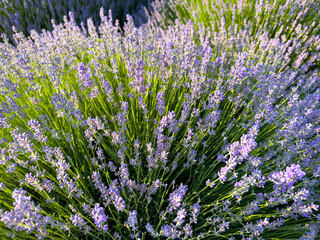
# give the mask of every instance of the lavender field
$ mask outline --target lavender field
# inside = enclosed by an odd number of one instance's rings
[[[123,1],[60,1],[64,8],[58,13],[54,0],[42,1],[47,10],[39,13],[37,1],[25,0],[23,4],[30,7],[17,8],[19,0],[12,1],[0,0],[0,122],[0,239],[89,240],[209,239],[252,240],[320,239],[320,0],[189,0]]]

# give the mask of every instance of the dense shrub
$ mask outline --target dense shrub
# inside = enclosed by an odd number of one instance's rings
[[[155,26],[159,26],[166,29],[178,19],[185,24],[191,19],[196,30],[200,32],[209,31],[211,47],[216,51],[220,51],[221,42],[228,41],[230,45],[230,49],[231,55],[236,41],[238,45],[243,41],[260,41],[260,37],[272,39],[279,39],[280,43],[286,43],[289,47],[287,53],[289,58],[286,59],[288,65],[292,65],[295,60],[304,61],[308,61],[307,55],[312,52],[317,51],[309,41],[315,35],[319,35],[320,16],[319,1],[315,0],[306,1],[302,0],[295,1],[289,0],[211,0],[204,1],[187,0],[156,0],[152,5],[150,12],[146,12],[149,18],[149,27]],[[299,48],[305,48],[304,52]],[[256,48],[260,47],[257,43]],[[317,62],[318,67],[320,62]]]
[[[136,29],[130,16],[123,31],[100,11],[102,22],[98,35],[92,21],[88,20],[88,29],[79,29],[72,13],[69,20],[41,34],[32,31],[29,39],[20,34],[15,35],[17,46],[12,46],[7,39],[0,46],[0,190],[0,234],[18,239],[157,239],[319,239],[320,165],[319,155],[320,147],[320,74],[316,64],[320,58],[320,38],[315,34],[291,40],[281,36],[281,29],[276,30],[273,38],[263,31],[254,39],[246,38],[230,43],[233,32],[221,31],[214,33],[199,29],[190,21],[184,24],[178,21],[165,29],[148,24]],[[314,26],[310,31],[319,32],[319,26]]]

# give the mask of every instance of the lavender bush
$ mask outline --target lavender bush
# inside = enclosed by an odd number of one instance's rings
[[[63,16],[67,15],[69,11],[73,12],[76,21],[79,25],[82,24],[86,27],[88,18],[92,19],[97,28],[100,24],[99,9],[102,7],[108,10],[109,8],[115,14],[115,18],[120,20],[120,24],[122,27],[125,20],[126,14],[134,15],[136,24],[140,25],[145,22],[147,18],[144,14],[144,5],[150,10],[151,0],[45,0],[0,0],[0,33],[6,33],[11,40],[15,31],[22,32],[26,35],[30,34],[31,30],[35,30],[39,32],[43,29],[52,30],[52,26],[51,21],[52,19],[58,24],[63,22]],[[12,26],[14,26],[15,30],[12,30]]]
[[[166,28],[174,23],[175,19],[179,19],[183,23],[187,23],[191,18],[195,24],[195,28],[201,27],[210,28],[211,32],[228,31],[236,31],[243,28],[249,28],[249,32],[250,37],[258,37],[261,30],[269,29],[269,34],[273,37],[282,25],[281,33],[289,37],[295,32],[294,29],[300,24],[305,25],[310,24],[314,21],[319,22],[319,3],[315,0],[306,1],[302,0],[295,1],[285,0],[240,0],[236,1],[228,0],[208,0],[204,1],[188,0],[157,0],[152,3],[151,13],[147,9],[145,14],[149,15],[152,24]]]
[[[72,14],[63,24],[53,26],[54,30],[39,34],[34,30],[28,38],[15,33],[16,46],[10,45],[7,38],[0,45],[0,128],[0,172],[0,224],[2,237],[17,239],[313,239],[319,238],[320,166],[319,154],[320,150],[320,73],[315,64],[319,61],[320,38],[316,34],[291,40],[281,36],[281,29],[277,30],[273,38],[263,32],[254,39],[244,39],[231,43],[223,40],[224,32],[211,33],[205,30],[197,30],[191,21],[184,24],[178,21],[166,30],[148,25],[136,28],[130,16],[122,34],[118,24],[113,25],[111,14],[107,17],[100,10],[101,23],[98,35],[92,20],[88,20],[88,29],[79,29]],[[320,25],[314,25],[311,31],[318,32]]]

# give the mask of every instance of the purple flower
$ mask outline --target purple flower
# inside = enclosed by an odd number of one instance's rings
[[[216,185],[214,184],[216,183],[212,182],[211,181],[209,178],[206,182],[206,186],[210,186],[208,187],[212,188]]]
[[[159,234],[154,230],[153,226],[149,223],[147,223],[145,227],[148,233],[150,233],[153,238],[155,238],[159,236]]]
[[[87,88],[93,87],[92,86],[93,82],[92,81],[90,78],[89,74],[87,73],[87,69],[83,62],[80,62],[78,65],[78,76],[82,82],[81,84],[82,84]]]
[[[42,216],[40,212],[41,210],[39,206],[36,207],[33,201],[31,201],[31,196],[26,196],[26,191],[22,189],[15,189],[12,194],[14,200],[13,204],[14,208],[9,213],[8,211],[3,214],[1,219],[9,228],[13,227],[16,231],[27,231],[28,234],[36,230],[45,230],[46,226],[49,222]]]
[[[220,171],[218,172],[219,180],[223,183],[227,178],[227,173],[229,172],[229,168],[227,167],[222,167]]]
[[[103,79],[101,81],[101,86],[103,89],[103,90],[107,97],[107,101],[110,102],[114,101],[113,100],[113,89],[111,85],[107,80]]]
[[[174,239],[173,238],[175,229],[174,231],[174,228],[169,225],[165,224],[167,225],[163,225],[161,228],[161,232],[163,235],[164,236],[170,238]]]
[[[145,94],[146,88],[144,84],[144,69],[143,65],[145,64],[141,60],[136,63],[136,71],[134,72],[128,73],[131,74],[129,75],[134,77],[133,81],[130,82],[129,85],[132,89],[138,93],[140,97],[141,96]],[[130,68],[130,71],[134,70]]]
[[[138,225],[137,215],[137,211],[135,210],[133,211],[129,211],[129,216],[127,220],[127,223],[129,227],[133,230],[139,229],[138,228],[137,223]]]
[[[100,173],[96,171],[95,170],[92,174],[92,180],[96,188],[99,188],[101,182],[100,177]]]
[[[82,206],[82,208],[85,213],[89,213],[90,211],[90,205],[85,203],[83,203]]]
[[[120,197],[120,192],[117,186],[117,181],[112,181],[109,188],[108,192],[111,197],[112,200],[115,206],[118,211],[124,211],[124,210],[126,206],[125,202],[121,196]]]
[[[108,230],[108,225],[104,225],[103,230],[103,232],[107,232]]]
[[[156,98],[157,100],[156,109],[160,115],[163,115],[165,110],[165,100],[164,102],[165,93],[161,91],[159,91]]]
[[[148,155],[147,160],[146,158],[148,165],[147,163],[147,168],[150,169],[156,167],[158,162],[156,158],[154,156],[150,155]]]
[[[155,181],[154,181],[150,187],[150,189],[148,191],[148,195],[151,195],[156,193],[158,189],[162,184],[160,180],[158,179]]]
[[[74,214],[76,215],[72,215],[70,216],[70,220],[71,220],[73,225],[76,226],[78,226],[80,230],[82,229],[85,224],[86,226],[86,223],[80,214]]]
[[[116,196],[112,196],[112,199],[115,206],[118,211],[124,211],[124,210],[126,206],[125,202],[121,196],[119,195],[114,195]]]
[[[191,214],[192,218],[191,222],[197,223],[197,218],[200,213],[200,209],[201,207],[199,203],[194,203],[196,204],[191,205],[190,210],[191,208]]]
[[[95,225],[101,230],[102,228],[103,230],[105,225],[104,225],[107,220],[108,217],[105,215],[104,210],[103,208],[99,206],[99,203],[96,203],[94,208],[91,211],[91,216],[93,217]]]
[[[52,190],[55,190],[54,182],[50,181],[52,180],[44,179],[42,183],[42,185],[43,189],[44,189],[50,193]]]
[[[34,138],[38,140],[40,142],[46,142],[48,138],[43,136],[43,131],[42,131],[40,123],[36,120],[33,119],[29,121],[28,124],[30,127],[30,129],[34,131]]]
[[[185,232],[185,237],[183,238],[188,239],[188,237],[192,237],[193,233],[192,226],[190,224],[186,224],[183,228],[184,234]]]
[[[270,181],[274,183],[274,189],[279,191],[283,193],[288,189],[292,188],[294,183],[298,180],[301,180],[302,178],[305,174],[306,173],[301,170],[301,168],[299,164],[291,164],[293,165],[286,167],[286,171],[282,171],[273,173],[268,177]]]
[[[0,116],[0,128],[10,128],[11,126],[12,125],[8,123],[8,119],[6,118],[1,118]]]
[[[119,174],[122,182],[123,181],[128,180],[129,176],[129,171],[127,167],[127,164],[121,163],[121,165],[119,169]]]
[[[184,223],[185,219],[185,218],[187,214],[186,210],[184,208],[180,209],[177,213],[177,217],[174,220],[175,223],[176,221],[177,227],[179,227]]]
[[[118,132],[112,132],[111,136],[112,134],[112,143],[115,144],[121,144],[122,142],[122,138],[120,133]]]
[[[189,186],[181,184],[179,188],[172,193],[170,194],[169,201],[169,212],[172,212],[172,210],[176,210],[177,209],[181,206],[181,202],[182,202],[185,195],[187,191],[188,187]]]

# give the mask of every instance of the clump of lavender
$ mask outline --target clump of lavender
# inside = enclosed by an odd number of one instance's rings
[[[16,35],[18,46],[11,46],[6,38],[0,45],[0,197],[0,236],[16,239],[36,238],[41,239],[216,239],[220,238],[235,239],[315,239],[319,238],[320,200],[319,184],[320,170],[319,152],[320,148],[320,73],[315,63],[320,59],[318,51],[307,52],[308,49],[320,49],[320,37],[314,33],[308,41],[308,48],[300,47],[294,50],[297,56],[308,54],[308,62],[301,61],[294,65],[288,64],[293,42],[299,45],[302,39],[293,40],[282,38],[280,32],[271,38],[262,32],[256,41],[235,42],[233,47],[226,41],[220,41],[219,51],[215,52],[210,41],[211,33],[198,31],[191,22],[184,24],[178,21],[167,29],[145,26],[136,29],[130,16],[123,32],[101,13],[102,22],[97,33],[91,20],[87,29],[81,29],[71,20],[62,25],[53,25],[53,32],[33,33],[28,38]],[[223,32],[215,32],[216,36],[223,37]],[[204,41],[197,41],[203,35]]]
[[[289,0],[239,0],[235,1],[225,0],[209,0],[205,1],[185,0],[157,0],[152,3],[152,8],[146,11],[146,15],[149,17],[148,22],[149,27],[155,26],[159,26],[166,29],[178,20],[185,24],[189,21],[193,22],[195,28],[199,33],[199,37],[195,40],[202,44],[205,40],[206,31],[210,37],[210,43],[213,48],[213,52],[217,52],[224,51],[227,56],[231,54],[231,61],[235,46],[243,49],[243,45],[250,41],[260,41],[263,39],[278,39],[281,43],[285,42],[289,45],[287,54],[286,65],[292,66],[296,68],[300,66],[302,62],[306,63],[312,58],[309,53],[320,50],[314,48],[314,44],[310,44],[314,35],[319,35],[320,14],[319,3],[317,0],[304,1],[300,0],[295,1]],[[225,49],[222,45],[227,41],[230,47]],[[264,48],[263,40],[259,47]],[[301,53],[297,55],[297,51]]]

